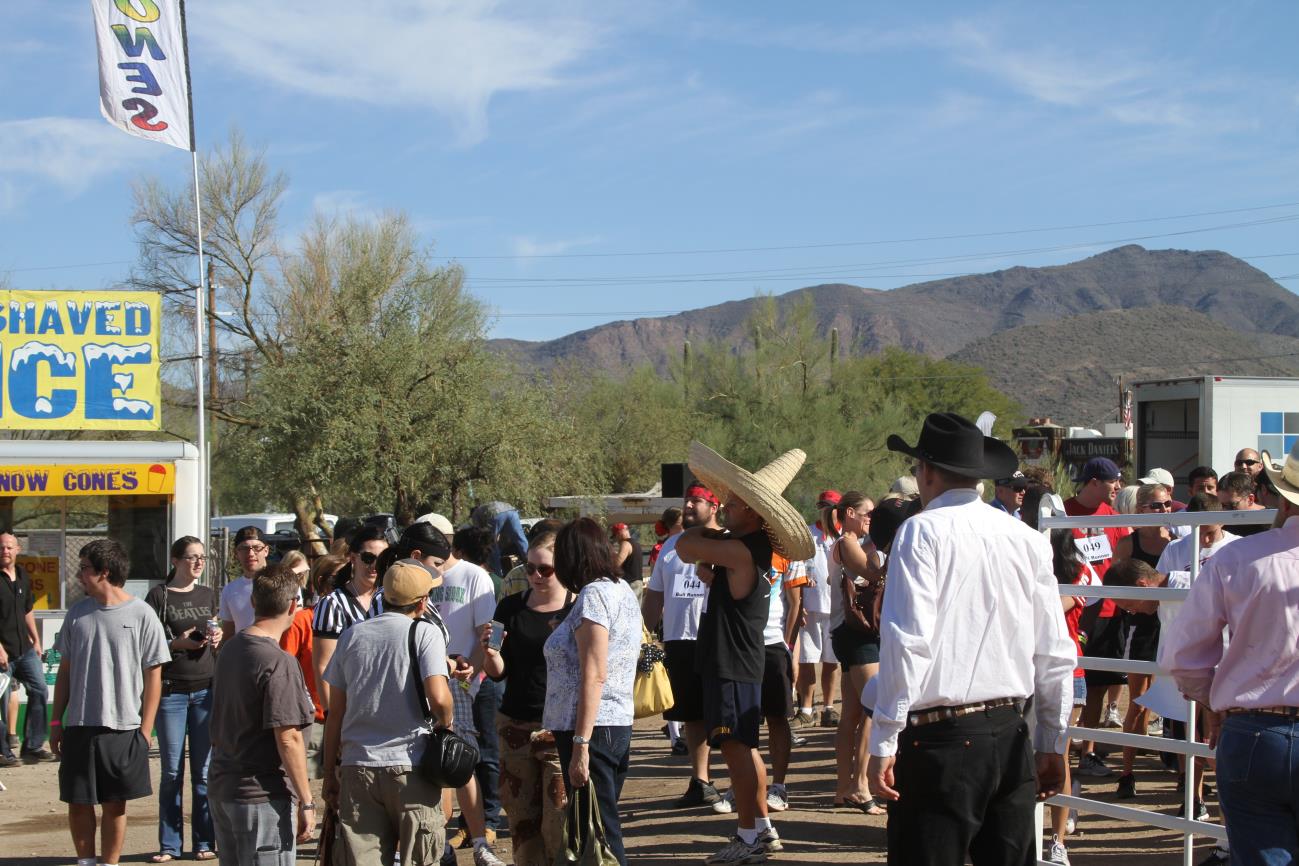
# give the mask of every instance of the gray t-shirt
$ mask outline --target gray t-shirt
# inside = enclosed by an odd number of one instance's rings
[[[376,618],[359,623],[344,631],[323,677],[326,683],[347,693],[347,705],[341,732],[341,764],[377,767],[414,767],[421,757],[424,738],[418,736],[425,723],[410,666],[408,638],[412,620],[402,613],[386,612]],[[422,680],[430,675],[448,676],[446,646],[442,631],[421,619],[416,635],[416,651]]]
[[[85,598],[73,605],[55,639],[54,648],[61,654],[69,672],[69,697],[64,723],[68,726],[93,726],[119,730],[130,730],[140,727],[144,669],[171,661],[164,630],[155,612],[143,600],[132,598],[118,605],[104,606],[92,598]]]
[[[606,677],[595,722],[597,726],[629,726],[633,724],[634,708],[632,691],[642,638],[642,620],[635,594],[626,582],[600,579],[583,587],[572,610],[546,641],[544,648],[547,668],[546,695],[542,726],[551,731],[574,731],[578,696],[581,684],[579,654],[574,630],[585,620],[608,629],[608,655],[606,663]]]

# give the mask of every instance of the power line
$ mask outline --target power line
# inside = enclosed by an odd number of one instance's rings
[[[869,246],[948,240],[961,240],[1090,228],[1098,228],[1253,212],[1299,206],[1299,201],[1264,206],[1105,222],[936,236],[894,239],[727,248],[591,253],[573,253],[460,256],[453,258],[464,261],[481,260],[600,258],[741,253]]]

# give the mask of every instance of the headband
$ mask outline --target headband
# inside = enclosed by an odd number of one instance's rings
[[[720,505],[719,500],[712,490],[705,486],[700,484],[693,484],[685,491],[685,498],[701,498],[716,506]]]

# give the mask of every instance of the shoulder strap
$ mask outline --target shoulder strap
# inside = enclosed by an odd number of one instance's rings
[[[420,623],[420,619],[416,618],[411,624],[408,634],[408,649],[412,676],[415,681],[417,702],[425,719],[431,719],[432,715],[425,691],[424,684],[419,671],[418,657],[415,640],[417,629]]]

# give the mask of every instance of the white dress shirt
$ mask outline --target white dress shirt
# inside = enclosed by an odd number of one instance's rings
[[[1033,747],[1038,751],[1064,753],[1072,701],[1072,676],[1078,660],[1066,626],[1052,563],[1052,551],[1045,536],[998,509],[987,507],[972,488],[949,490],[928,503],[924,511],[902,523],[892,547],[882,611],[881,658],[869,753],[883,758],[896,754],[898,735],[906,725],[908,713],[943,706],[958,706],[987,700],[1035,696],[1036,728]]]

